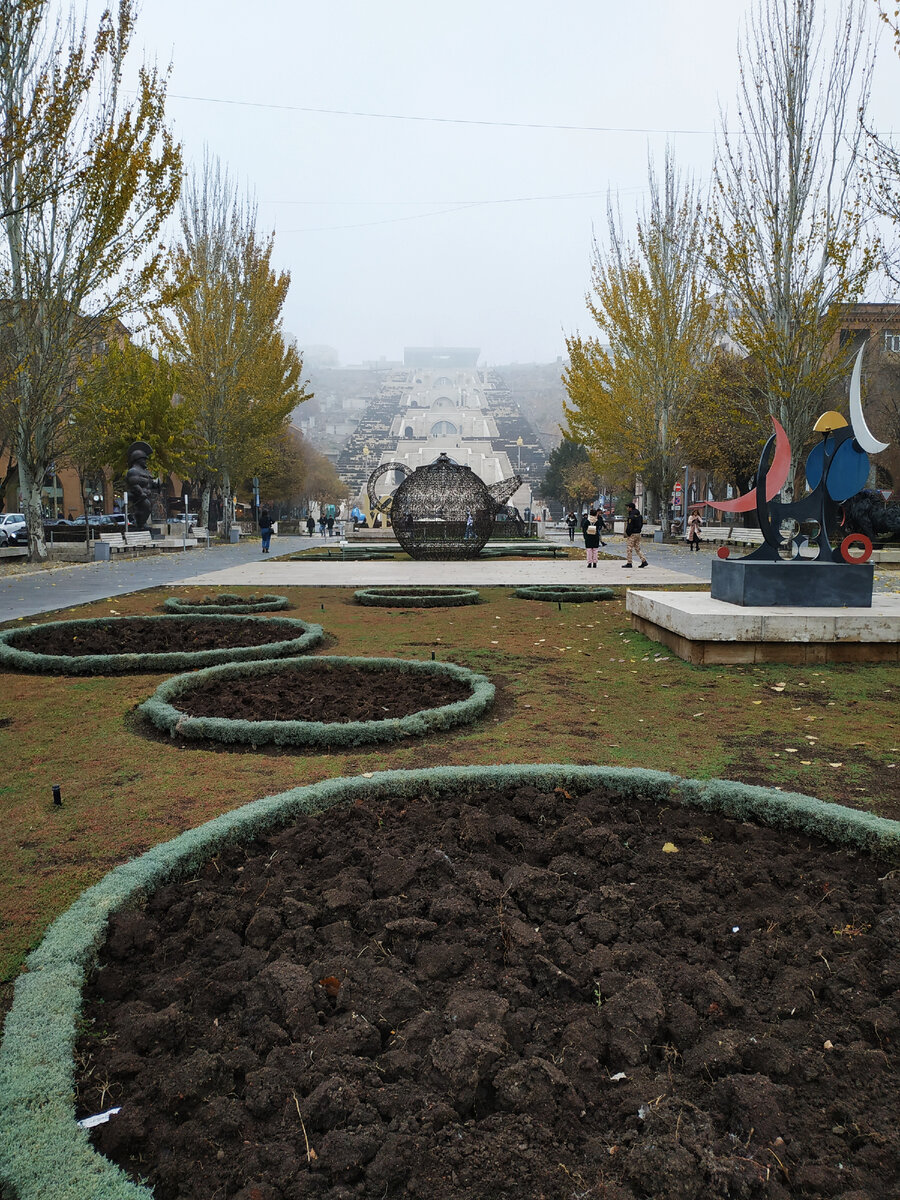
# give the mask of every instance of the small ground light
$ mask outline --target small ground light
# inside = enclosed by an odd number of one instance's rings
[[[435,651],[433,650],[432,649],[431,656],[432,661],[436,660],[435,659]]]
[[[62,805],[60,785],[56,784],[52,784],[53,804],[57,807]]]

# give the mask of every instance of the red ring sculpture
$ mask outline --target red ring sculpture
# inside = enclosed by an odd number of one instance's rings
[[[872,542],[866,535],[860,534],[852,534],[845,537],[840,544],[840,551],[843,558],[847,563],[853,564],[864,563],[870,558],[873,550],[873,546]],[[849,552],[850,546],[858,542],[863,547],[863,554],[860,556],[851,556]]]

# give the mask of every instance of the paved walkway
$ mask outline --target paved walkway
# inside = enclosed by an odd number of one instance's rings
[[[66,565],[57,568],[0,577],[0,621],[14,620],[136,591],[167,585],[197,585],[207,587],[249,586],[268,589],[289,586],[383,586],[407,583],[418,585],[518,586],[545,583],[646,587],[702,586],[709,584],[712,547],[691,554],[686,545],[645,542],[644,550],[650,566],[625,572],[620,561],[601,561],[596,570],[588,571],[583,560],[547,560],[481,559],[464,562],[334,561],[284,562],[281,558],[307,548],[337,547],[337,542],[305,537],[279,537],[273,541],[273,557],[262,556],[256,540],[237,546],[223,545],[113,562]],[[900,591],[900,572],[875,570],[875,592]],[[609,538],[603,552],[624,560],[624,541],[619,537]],[[569,544],[565,530],[551,532],[549,540],[562,545]]]
[[[0,577],[0,621],[8,621],[154,587],[176,584],[223,587],[241,585],[270,589],[279,586],[336,586],[355,587],[410,583],[443,585],[512,586],[540,583],[558,583],[615,586],[673,586],[708,582],[708,559],[703,555],[683,556],[668,552],[675,548],[649,545],[645,550],[651,566],[626,572],[619,562],[600,562],[597,569],[589,572],[582,560],[476,560],[469,562],[338,561],[282,562],[279,557],[324,544],[336,548],[336,541],[282,536],[273,541],[273,557],[262,556],[257,542],[192,550],[119,561],[77,564]],[[609,543],[605,552],[625,554],[621,538]],[[565,535],[553,541],[569,541]]]

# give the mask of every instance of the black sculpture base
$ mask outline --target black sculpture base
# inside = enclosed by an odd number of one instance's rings
[[[711,575],[711,598],[736,605],[759,607],[871,607],[874,569],[871,563],[853,564],[789,560],[770,562],[755,560],[713,558]]]

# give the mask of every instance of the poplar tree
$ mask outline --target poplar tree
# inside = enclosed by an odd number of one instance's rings
[[[123,72],[135,25],[135,0],[120,0],[115,12],[105,11],[92,38],[83,23],[52,21],[50,0],[0,0],[0,351],[3,361],[0,423],[12,431],[32,560],[46,558],[40,498],[44,477],[61,448],[76,398],[75,382],[84,362],[108,340],[117,319],[148,310],[163,275],[164,251],[158,240],[164,221],[177,202],[182,161],[164,121],[165,79],[156,69],[142,68],[132,98],[123,99]]]
[[[824,35],[819,0],[757,0],[739,51],[740,70],[738,107],[734,117],[722,118],[715,175],[715,215],[712,226],[710,263],[729,307],[729,330],[760,374],[769,412],[778,418],[787,433],[797,459],[819,413],[827,385],[846,371],[848,351],[836,346],[844,306],[857,302],[876,263],[875,245],[866,232],[867,215],[860,184],[863,126],[860,116],[867,106],[872,64],[862,0],[845,0],[830,39]],[[784,493],[792,496],[794,463]]]
[[[667,499],[683,462],[678,445],[678,418],[692,397],[699,371],[712,353],[719,315],[705,278],[705,215],[694,185],[679,178],[671,154],[667,152],[662,180],[649,168],[650,199],[637,221],[634,241],[627,238],[611,202],[608,207],[608,247],[604,249],[594,240],[591,291],[586,298],[588,310],[603,338],[575,334],[567,338],[570,363],[562,376],[570,401],[563,405],[569,428],[567,436],[586,446],[601,476],[623,482],[639,473],[648,492],[649,510],[668,528]]]
[[[290,285],[290,275],[272,268],[273,236],[262,237],[256,229],[256,206],[241,196],[218,162],[208,158],[186,185],[181,204],[181,239],[174,251],[174,300],[161,328],[179,374],[181,392],[191,410],[200,451],[191,476],[202,485],[201,524],[207,525],[212,486],[220,486],[225,503],[225,536],[232,520],[231,496],[234,483],[260,472],[266,462],[268,440],[281,429],[296,406],[309,397],[301,380],[302,358],[283,336],[280,314]]]

